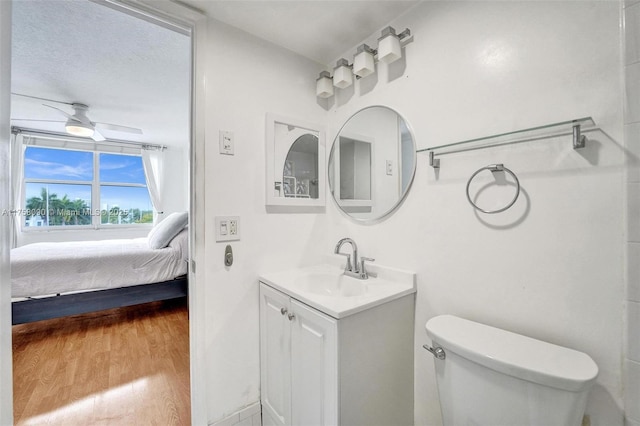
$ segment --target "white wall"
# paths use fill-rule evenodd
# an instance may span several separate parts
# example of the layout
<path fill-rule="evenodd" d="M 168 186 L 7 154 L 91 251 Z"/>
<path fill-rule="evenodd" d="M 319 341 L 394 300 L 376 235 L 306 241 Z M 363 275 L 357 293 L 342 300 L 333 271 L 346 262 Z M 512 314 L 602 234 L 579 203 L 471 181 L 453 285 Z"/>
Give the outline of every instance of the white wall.
<path fill-rule="evenodd" d="M 324 122 L 326 113 L 316 102 L 314 87 L 320 65 L 212 19 L 208 23 L 207 103 L 206 152 L 205 159 L 205 207 L 208 217 L 205 237 L 206 279 L 206 336 L 208 402 L 208 419 L 210 423 L 222 419 L 259 400 L 259 368 L 258 273 L 313 263 L 323 249 L 325 215 L 265 213 L 265 114 L 269 112 L 310 122 Z M 226 243 L 215 243 L 214 215 L 240 215 L 241 241 L 231 243 L 234 253 L 234 265 L 227 269 L 222 262 Z M 233 131 L 235 139 L 235 156 L 218 154 L 218 135 L 220 130 Z"/>
<path fill-rule="evenodd" d="M 406 58 L 357 83 L 356 87 L 337 94 L 325 114 L 314 97 L 314 80 L 321 66 L 213 20 L 209 20 L 207 82 L 206 209 L 211 225 L 215 215 L 240 215 L 242 241 L 232 244 L 236 262 L 230 269 L 223 266 L 224 243 L 215 243 L 213 226 L 206 227 L 207 370 L 209 422 L 215 421 L 259 400 L 259 383 L 257 278 L 260 272 L 314 263 L 321 255 L 330 254 L 336 240 L 347 235 L 357 240 L 362 255 L 375 257 L 378 263 L 417 271 L 418 279 L 416 314 L 416 424 L 437 425 L 441 423 L 432 357 L 420 347 L 427 341 L 424 323 L 436 314 L 451 313 L 586 352 L 596 361 L 601 371 L 586 408 L 593 425 L 618 425 L 623 423 L 621 386 L 623 272 L 623 181 L 621 48 L 619 31 L 620 5 L 613 2 L 424 2 L 392 24 L 399 30 L 410 27 L 416 40 L 406 48 Z M 349 116 L 364 106 L 386 105 L 400 112 L 412 127 L 419 148 L 590 115 L 602 130 L 589 133 L 590 142 L 585 150 L 573 151 L 569 136 L 442 157 L 442 168 L 437 175 L 421 153 L 416 178 L 406 201 L 395 214 L 374 226 L 361 226 L 346 218 L 329 199 L 325 214 L 266 214 L 264 206 L 264 123 L 266 111 L 317 122 L 327 120 L 329 142 Z M 512 209 L 494 217 L 475 214 L 463 192 L 468 177 L 480 167 L 501 161 L 517 173 L 523 188 L 521 197 Z M 218 130 L 229 130 L 235 133 L 236 156 L 218 155 Z M 367 41 L 374 45 L 377 33 Z"/>
<path fill-rule="evenodd" d="M 640 365 L 640 87 L 638 83 L 640 79 L 640 2 L 626 2 L 624 11 L 625 21 L 625 60 L 626 96 L 624 122 L 625 144 L 628 154 L 628 167 L 626 175 L 627 203 L 627 269 L 625 346 L 624 385 L 626 424 L 630 426 L 640 426 Z"/>
<path fill-rule="evenodd" d="M 623 285 L 623 172 L 625 159 L 622 141 L 621 53 L 619 28 L 620 4 L 613 2 L 425 2 L 391 24 L 399 31 L 409 26 L 416 40 L 406 47 L 406 61 L 378 67 L 378 74 L 359 81 L 355 90 L 337 94 L 329 114 L 328 138 L 332 139 L 342 123 L 359 108 L 374 104 L 387 105 L 402 113 L 412 128 L 420 148 L 591 115 L 602 130 L 588 134 L 590 141 L 584 150 L 573 151 L 570 136 L 502 147 L 442 156 L 439 175 L 428 164 L 428 156 L 420 153 L 416 177 L 405 203 L 393 216 L 375 226 L 360 226 L 346 219 L 332 201 L 328 203 L 329 239 L 324 250 L 328 254 L 334 242 L 345 235 L 357 240 L 361 254 L 376 258 L 376 262 L 416 271 L 418 275 L 416 318 L 416 424 L 441 424 L 432 358 L 420 345 L 428 341 L 423 326 L 429 318 L 442 313 L 454 314 L 586 352 L 596 361 L 601 371 L 586 408 L 593 425 L 618 425 L 623 423 L 620 371 Z M 466 180 L 480 167 L 501 161 L 519 176 L 523 193 L 514 208 L 495 216 L 475 214 L 465 197 Z M 368 41 L 375 45 L 376 34 Z"/>

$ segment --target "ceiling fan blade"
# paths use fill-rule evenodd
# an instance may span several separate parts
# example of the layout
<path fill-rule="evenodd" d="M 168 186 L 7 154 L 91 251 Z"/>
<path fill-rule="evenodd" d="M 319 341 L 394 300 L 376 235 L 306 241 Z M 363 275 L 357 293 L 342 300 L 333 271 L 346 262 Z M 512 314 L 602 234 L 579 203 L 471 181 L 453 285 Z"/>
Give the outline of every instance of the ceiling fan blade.
<path fill-rule="evenodd" d="M 70 114 L 64 111 L 59 108 L 50 105 L 44 104 L 42 104 L 42 105 L 56 110 L 63 114 L 66 117 L 71 120 L 77 121 L 78 122 L 82 122 L 82 121 Z"/>
<path fill-rule="evenodd" d="M 47 122 L 64 123 L 67 121 L 63 120 L 48 120 L 34 119 L 16 118 L 12 118 L 11 121 L 21 121 L 40 122 Z"/>
<path fill-rule="evenodd" d="M 104 136 L 101 134 L 94 128 L 94 132 L 92 138 L 93 140 L 98 142 L 106 140 Z"/>
<path fill-rule="evenodd" d="M 95 122 L 96 125 L 102 128 L 109 130 L 138 134 L 143 134 L 142 130 L 138 128 L 134 128 L 126 126 L 110 124 L 109 123 Z"/>
<path fill-rule="evenodd" d="M 51 102 L 62 103 L 60 104 L 74 105 L 70 102 L 68 102 L 51 99 L 34 96 L 11 92 L 11 96 L 12 95 L 39 100 L 41 100 Z"/>

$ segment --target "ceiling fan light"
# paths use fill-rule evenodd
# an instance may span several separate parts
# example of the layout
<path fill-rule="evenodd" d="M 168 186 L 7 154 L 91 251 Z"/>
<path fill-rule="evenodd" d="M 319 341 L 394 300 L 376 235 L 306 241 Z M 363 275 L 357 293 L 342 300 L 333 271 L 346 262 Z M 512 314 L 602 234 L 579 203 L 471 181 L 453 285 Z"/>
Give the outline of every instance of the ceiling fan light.
<path fill-rule="evenodd" d="M 85 137 L 92 137 L 94 133 L 93 127 L 86 124 L 80 122 L 76 122 L 69 120 L 65 126 L 66 131 L 70 134 L 74 136 Z"/>

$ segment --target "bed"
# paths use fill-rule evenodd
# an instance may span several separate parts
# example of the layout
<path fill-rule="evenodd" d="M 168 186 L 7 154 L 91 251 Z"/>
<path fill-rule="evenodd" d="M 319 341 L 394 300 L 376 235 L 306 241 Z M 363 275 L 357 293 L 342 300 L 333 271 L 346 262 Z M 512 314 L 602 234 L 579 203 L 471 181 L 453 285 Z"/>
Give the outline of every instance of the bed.
<path fill-rule="evenodd" d="M 97 241 L 28 244 L 11 251 L 12 300 L 13 324 L 18 324 L 118 307 L 130 306 L 136 304 L 187 296 L 188 234 L 185 215 L 184 223 L 169 219 L 171 215 L 160 224 L 168 220 L 170 232 L 152 230 L 148 237 L 140 238 Z"/>

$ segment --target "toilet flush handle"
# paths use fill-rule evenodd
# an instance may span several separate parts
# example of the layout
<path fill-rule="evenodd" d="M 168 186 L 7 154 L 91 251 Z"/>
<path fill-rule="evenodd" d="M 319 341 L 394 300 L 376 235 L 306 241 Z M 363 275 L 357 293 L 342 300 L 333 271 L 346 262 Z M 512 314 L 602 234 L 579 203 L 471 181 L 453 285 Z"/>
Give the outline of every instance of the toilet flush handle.
<path fill-rule="evenodd" d="M 438 347 L 432 348 L 425 344 L 423 347 L 425 349 L 432 353 L 435 357 L 443 361 L 446 357 L 445 351 L 442 347 Z"/>

